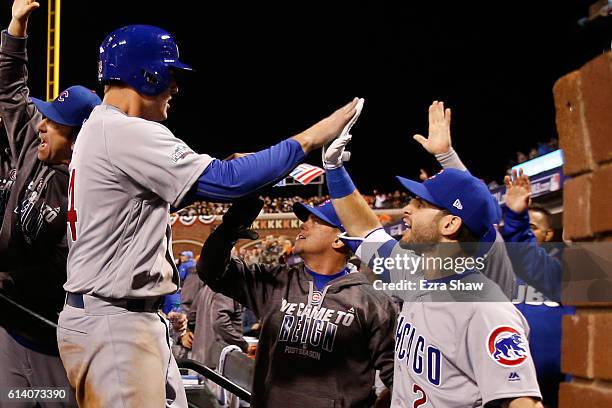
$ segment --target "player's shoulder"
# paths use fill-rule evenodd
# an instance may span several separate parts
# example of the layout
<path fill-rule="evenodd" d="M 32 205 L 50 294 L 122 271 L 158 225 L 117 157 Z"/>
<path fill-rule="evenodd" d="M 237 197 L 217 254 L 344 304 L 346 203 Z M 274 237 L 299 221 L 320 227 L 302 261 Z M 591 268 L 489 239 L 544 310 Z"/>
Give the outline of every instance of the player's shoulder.
<path fill-rule="evenodd" d="M 175 137 L 167 127 L 160 123 L 148 120 L 138 117 L 130 116 L 114 106 L 106 104 L 102 104 L 95 108 L 88 121 L 95 122 L 99 121 L 104 123 L 105 135 L 120 137 L 126 137 L 122 130 L 129 130 L 130 136 L 146 135 L 150 137 L 152 135 L 159 134 L 171 137 Z"/>
<path fill-rule="evenodd" d="M 473 302 L 471 310 L 471 316 L 470 320 L 473 324 L 489 326 L 500 326 L 507 325 L 522 329 L 523 332 L 527 332 L 529 328 L 527 321 L 515 305 L 508 301 L 502 301 L 498 302 Z"/>

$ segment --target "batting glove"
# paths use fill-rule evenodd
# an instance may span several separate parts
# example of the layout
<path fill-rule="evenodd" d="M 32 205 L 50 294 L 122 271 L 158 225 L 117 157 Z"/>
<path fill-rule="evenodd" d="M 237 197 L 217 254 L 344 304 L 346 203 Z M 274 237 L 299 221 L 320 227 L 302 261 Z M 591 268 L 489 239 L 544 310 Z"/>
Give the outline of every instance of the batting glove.
<path fill-rule="evenodd" d="M 350 158 L 350 152 L 344 150 L 346 146 L 352 137 L 350 130 L 359 117 L 365 101 L 364 98 L 360 98 L 356 106 L 356 111 L 354 115 L 351 119 L 345 126 L 339 136 L 330 144 L 326 147 L 324 146 L 322 150 L 322 158 L 324 169 L 334 169 L 342 166 L 344 161 L 348 161 Z"/>

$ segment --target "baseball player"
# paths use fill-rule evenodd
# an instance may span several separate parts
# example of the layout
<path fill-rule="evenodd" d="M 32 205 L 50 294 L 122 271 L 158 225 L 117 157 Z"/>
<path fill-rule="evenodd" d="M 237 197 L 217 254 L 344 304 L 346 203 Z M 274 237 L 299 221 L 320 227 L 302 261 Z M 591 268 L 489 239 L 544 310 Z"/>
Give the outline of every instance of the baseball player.
<path fill-rule="evenodd" d="M 507 251 L 506 244 L 499 241 L 500 234 L 488 253 L 484 274 L 504 288 L 505 277 L 510 276 L 515 282 L 515 287 L 512 293 L 512 301 L 525 317 L 530 327 L 529 343 L 544 404 L 549 407 L 557 405 L 559 383 L 565 378 L 560 369 L 561 335 L 561 319 L 563 314 L 574 314 L 575 308 L 562 305 L 545 297 L 541 290 L 553 297 L 560 297 L 561 275 L 561 265 L 558 259 L 549 255 L 544 249 L 535 244 L 552 238 L 552 231 L 541 210 L 530 210 L 527 214 L 529 180 L 526 176 L 514 174 L 514 178 L 506 177 L 506 210 L 504 216 L 504 225 L 500 235 L 509 243 Z M 452 147 L 450 130 L 451 110 L 445 108 L 442 102 L 434 101 L 429 109 L 429 134 L 427 138 L 420 135 L 413 136 L 429 153 L 433 154 L 444 168 L 455 168 L 467 170 Z M 532 282 L 532 286 L 517 276 L 521 276 Z"/>
<path fill-rule="evenodd" d="M 303 159 L 307 153 L 336 137 L 355 112 L 356 99 L 305 131 L 265 150 L 229 161 L 221 161 L 204 154 L 197 154 L 159 122 L 166 119 L 169 103 L 178 91 L 175 74 L 191 71 L 191 67 L 179 60 L 177 44 L 171 34 L 157 27 L 142 25 L 132 25 L 115 30 L 106 37 L 99 48 L 99 80 L 104 86 L 104 101 L 93 112 L 81 131 L 70 166 L 69 205 L 67 224 L 69 251 L 67 268 L 66 303 L 59 319 L 58 338 L 60 354 L 80 406 L 128 407 L 161 406 L 186 407 L 187 402 L 177 366 L 169 348 L 167 321 L 157 314 L 162 297 L 179 289 L 179 276 L 171 252 L 170 206 L 180 208 L 196 200 L 231 201 L 281 179 Z"/>
<path fill-rule="evenodd" d="M 404 300 L 396 331 L 394 384 L 392 402 L 393 407 L 465 407 L 491 406 L 532 407 L 541 406 L 541 398 L 527 341 L 529 328 L 524 318 L 505 297 L 497 285 L 483 276 L 475 267 L 467 268 L 460 274 L 434 263 L 431 267 L 425 261 L 412 269 L 403 265 L 416 265 L 418 259 L 449 257 L 451 261 L 475 255 L 474 249 L 464 244 L 470 242 L 491 241 L 495 238 L 494 224 L 498 215 L 485 185 L 465 171 L 446 169 L 422 183 L 398 177 L 402 185 L 415 196 L 404 209 L 404 220 L 409 230 L 404 239 L 410 244 L 421 244 L 421 254 L 403 248 L 383 230 L 376 216 L 356 189 L 342 163 L 344 148 L 351 136 L 344 136 L 332 143 L 324 156 L 329 190 L 334 207 L 349 235 L 363 240 L 356 253 L 369 266 L 384 265 L 381 275 L 387 282 L 398 286 L 386 286 L 387 290 Z M 406 259 L 405 263 L 392 263 L 397 258 Z M 453 287 L 465 288 L 454 292 Z"/>
<path fill-rule="evenodd" d="M 444 103 L 440 101 L 434 101 L 430 106 L 428 111 L 429 121 L 428 138 L 416 133 L 413 137 L 426 151 L 434 156 L 443 169 L 456 169 L 464 171 L 469 171 L 463 163 L 452 146 L 450 129 L 451 119 L 451 110 L 444 107 Z M 482 250 L 486 252 L 486 258 L 482 272 L 487 277 L 498 284 L 503 293 L 509 298 L 513 296 L 516 285 L 516 277 L 506 250 L 503 238 L 499 232 L 495 231 L 495 241 L 482 245 Z M 501 209 L 495 198 L 491 195 L 492 205 L 498 215 L 495 219 L 495 224 L 499 224 L 501 220 Z M 420 181 L 426 180 L 430 177 L 426 177 Z"/>
<path fill-rule="evenodd" d="M 66 279 L 66 259 L 68 250 L 65 231 L 68 181 L 68 164 L 71 159 L 73 144 L 82 124 L 100 100 L 95 93 L 81 86 L 67 87 L 52 103 L 29 97 L 26 42 L 29 16 L 40 4 L 26 0 L 14 0 L 12 8 L 12 18 L 7 30 L 2 30 L 0 50 L 0 112 L 8 149 L 1 156 L 3 168 L 9 170 L 0 181 L 0 258 L 2 298 L 2 308 L 0 334 L 0 387 L 3 391 L 18 387 L 62 387 L 68 389 L 67 400 L 53 405 L 75 406 L 75 401 L 59 356 L 54 324 L 63 305 L 65 296 L 62 286 Z M 34 406 L 36 402 L 20 401 L 10 406 Z M 49 402 L 40 402 L 44 407 Z M 29 309 L 33 314 L 21 308 Z"/>
<path fill-rule="evenodd" d="M 380 378 L 387 387 L 392 387 L 395 310 L 390 298 L 374 289 L 365 276 L 349 263 L 350 252 L 337 236 L 343 229 L 330 201 L 314 208 L 297 202 L 293 208 L 298 218 L 303 221 L 293 251 L 304 260 L 303 264 L 292 266 L 284 265 L 248 264 L 243 260 L 231 257 L 231 250 L 238 238 L 250 236 L 247 229 L 258 215 L 263 203 L 259 200 L 244 200 L 235 203 L 223 217 L 223 222 L 208 238 L 203 247 L 198 266 L 198 272 L 203 281 L 213 290 L 232 298 L 253 311 L 262 323 L 256 357 L 251 405 L 255 407 L 313 408 L 326 407 L 370 407 L 376 398 L 373 389 L 376 370 L 380 370 Z"/>

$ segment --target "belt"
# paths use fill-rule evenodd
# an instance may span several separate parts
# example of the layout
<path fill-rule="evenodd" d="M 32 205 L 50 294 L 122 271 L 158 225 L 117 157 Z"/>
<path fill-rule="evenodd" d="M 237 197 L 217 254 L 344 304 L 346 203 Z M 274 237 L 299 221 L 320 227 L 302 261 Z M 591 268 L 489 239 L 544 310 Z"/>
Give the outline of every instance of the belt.
<path fill-rule="evenodd" d="M 163 302 L 163 297 L 132 299 L 108 299 L 96 297 L 96 299 L 110 304 L 114 306 L 120 307 L 133 312 L 156 312 L 160 309 Z M 66 292 L 66 304 L 73 307 L 83 309 L 85 308 L 84 295 L 80 294 Z"/>

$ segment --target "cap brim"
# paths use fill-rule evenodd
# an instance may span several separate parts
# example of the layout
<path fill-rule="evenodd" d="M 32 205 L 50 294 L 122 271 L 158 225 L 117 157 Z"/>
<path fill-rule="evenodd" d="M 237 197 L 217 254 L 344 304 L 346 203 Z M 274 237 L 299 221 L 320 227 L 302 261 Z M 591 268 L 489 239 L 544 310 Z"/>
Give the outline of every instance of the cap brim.
<path fill-rule="evenodd" d="M 62 116 L 53 106 L 51 102 L 46 102 L 36 98 L 30 98 L 34 104 L 44 117 L 45 117 L 56 123 L 66 126 L 74 127 L 79 126 L 82 124 L 77 124 L 71 123 L 65 120 Z"/>
<path fill-rule="evenodd" d="M 424 183 L 414 181 L 400 176 L 396 176 L 397 180 L 401 183 L 403 187 L 416 196 L 434 205 L 438 206 L 436 201 L 423 184 Z"/>
<path fill-rule="evenodd" d="M 321 212 L 315 208 L 304 204 L 300 202 L 293 203 L 293 211 L 300 221 L 306 222 L 309 216 L 313 215 L 331 225 L 337 228 L 340 228 L 333 223 L 330 219 Z"/>

